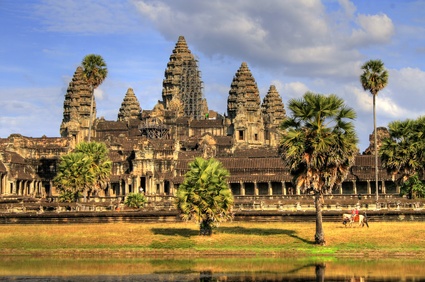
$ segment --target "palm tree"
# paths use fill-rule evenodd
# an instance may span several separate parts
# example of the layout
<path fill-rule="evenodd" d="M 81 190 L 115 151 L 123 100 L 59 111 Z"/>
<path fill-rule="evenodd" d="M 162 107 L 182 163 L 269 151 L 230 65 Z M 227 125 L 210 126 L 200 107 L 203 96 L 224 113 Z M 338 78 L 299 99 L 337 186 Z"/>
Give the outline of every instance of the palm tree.
<path fill-rule="evenodd" d="M 81 192 L 88 188 L 94 180 L 94 175 L 91 171 L 91 160 L 82 153 L 72 152 L 68 154 L 61 157 L 61 160 L 58 166 L 58 172 L 53 181 L 60 191 L 64 194 L 71 194 L 74 201 L 77 201 Z"/>
<path fill-rule="evenodd" d="M 423 178 L 423 169 L 425 165 L 425 117 L 421 117 L 415 120 L 393 121 L 388 125 L 389 131 L 389 137 L 383 140 L 381 147 L 379 151 L 381 157 L 382 165 L 393 177 L 397 184 L 402 186 L 407 182 L 414 183 L 415 181 L 414 177 L 421 179 Z"/>
<path fill-rule="evenodd" d="M 108 157 L 108 152 L 105 144 L 93 142 L 89 143 L 81 142 L 74 151 L 62 157 L 58 167 L 58 172 L 54 179 L 54 182 L 57 186 L 59 190 L 65 193 L 72 193 L 74 196 L 74 200 L 77 201 L 80 194 L 85 191 L 88 195 L 92 192 L 105 187 L 111 172 L 112 163 Z"/>
<path fill-rule="evenodd" d="M 112 167 L 112 163 L 108 156 L 108 149 L 104 143 L 96 142 L 81 142 L 76 146 L 75 152 L 82 153 L 91 160 L 91 171 L 94 177 L 93 185 L 89 187 L 88 192 L 88 196 L 93 192 L 98 193 L 102 189 L 106 188 L 111 172 Z"/>
<path fill-rule="evenodd" d="M 212 158 L 207 160 L 202 158 L 197 158 L 189 164 L 189 170 L 186 174 L 183 182 L 178 188 L 176 201 L 177 207 L 180 211 L 184 220 L 194 220 L 200 224 L 200 235 L 212 235 L 212 227 L 216 227 L 217 223 L 232 219 L 233 215 L 232 211 L 233 207 L 233 196 L 229 187 L 227 180 L 229 173 L 218 160 Z"/>
<path fill-rule="evenodd" d="M 91 133 L 93 112 L 94 94 L 94 90 L 103 82 L 106 77 L 108 72 L 106 64 L 103 58 L 100 55 L 90 54 L 85 56 L 82 62 L 83 70 L 84 75 L 90 87 L 91 91 L 91 97 L 90 116 L 89 125 L 88 140 L 90 143 L 91 137 Z"/>
<path fill-rule="evenodd" d="M 388 83 L 388 74 L 387 70 L 385 70 L 383 62 L 380 60 L 370 60 L 361 67 L 364 73 L 360 76 L 360 80 L 363 88 L 365 91 L 367 90 L 372 94 L 373 98 L 373 106 L 374 140 L 375 164 L 375 178 L 376 198 L 376 202 L 378 202 L 378 156 L 377 141 L 376 118 L 376 97 L 379 91 L 386 87 Z"/>
<path fill-rule="evenodd" d="M 351 120 L 355 119 L 356 115 L 352 109 L 345 106 L 344 101 L 335 95 L 328 96 L 307 92 L 302 99 L 290 99 L 288 107 L 292 115 L 286 118 L 281 125 L 282 133 L 282 156 L 289 168 L 297 188 L 304 192 L 314 194 L 316 213 L 316 229 L 315 240 L 316 244 L 325 245 L 326 243 L 322 223 L 322 213 L 323 195 L 331 193 L 333 188 L 341 184 L 346 177 L 358 151 L 357 144 L 358 140 Z"/>

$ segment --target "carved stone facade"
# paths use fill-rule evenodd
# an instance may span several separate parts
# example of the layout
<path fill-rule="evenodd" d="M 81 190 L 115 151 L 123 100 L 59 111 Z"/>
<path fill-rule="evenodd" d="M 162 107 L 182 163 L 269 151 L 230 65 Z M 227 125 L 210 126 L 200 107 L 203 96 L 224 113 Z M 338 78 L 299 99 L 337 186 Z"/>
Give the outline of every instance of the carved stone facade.
<path fill-rule="evenodd" d="M 143 191 L 149 195 L 174 195 L 188 168 L 188 163 L 198 156 L 218 158 L 231 173 L 229 181 L 234 195 L 284 195 L 299 194 L 291 182 L 292 178 L 279 155 L 279 125 L 286 115 L 282 99 L 275 86 L 271 86 L 261 102 L 259 90 L 247 63 L 243 62 L 235 74 L 228 93 L 227 114 L 223 116 L 208 108 L 202 92 L 202 82 L 197 63 L 184 38 L 180 36 L 167 65 L 163 82 L 162 99 L 150 110 L 142 110 L 136 94 L 131 88 L 126 91 L 116 122 L 96 117 L 94 113 L 92 140 L 106 143 L 109 149 L 109 156 L 113 163 L 112 173 L 108 187 L 100 196 L 122 197 L 131 192 Z M 40 197 L 57 195 L 52 182 L 61 156 L 72 151 L 76 144 L 87 139 L 90 114 L 90 89 L 82 74 L 82 68 L 78 67 L 65 94 L 63 116 L 59 138 L 36 138 L 14 135 L 0 139 L 0 195 L 27 195 Z M 336 192 L 340 194 L 371 194 L 371 187 L 374 180 L 373 156 L 359 156 L 346 181 Z M 383 193 L 395 193 L 396 189 L 385 171 L 381 169 L 379 176 Z"/>

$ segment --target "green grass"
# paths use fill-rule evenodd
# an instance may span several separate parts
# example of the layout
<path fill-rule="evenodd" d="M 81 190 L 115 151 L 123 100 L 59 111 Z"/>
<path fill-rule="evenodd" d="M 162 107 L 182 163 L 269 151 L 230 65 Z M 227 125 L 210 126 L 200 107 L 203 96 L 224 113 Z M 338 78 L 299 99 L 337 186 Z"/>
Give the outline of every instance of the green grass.
<path fill-rule="evenodd" d="M 318 246 L 314 244 L 315 223 L 261 223 L 231 222 L 220 225 L 211 237 L 198 236 L 198 226 L 193 223 L 137 223 L 84 224 L 54 225 L 0 225 L 0 252 L 4 255 L 29 255 L 54 256 L 63 255 L 84 256 L 92 255 L 99 256 L 124 255 L 133 257 L 159 255 L 188 256 L 192 257 L 233 255 L 242 256 L 304 257 L 318 256 L 341 257 L 353 256 L 376 257 L 401 256 L 406 257 L 424 259 L 425 239 L 423 232 L 425 228 L 425 223 L 419 222 L 373 222 L 369 228 L 361 227 L 346 228 L 340 223 L 324 223 L 325 238 L 327 242 L 327 246 Z"/>

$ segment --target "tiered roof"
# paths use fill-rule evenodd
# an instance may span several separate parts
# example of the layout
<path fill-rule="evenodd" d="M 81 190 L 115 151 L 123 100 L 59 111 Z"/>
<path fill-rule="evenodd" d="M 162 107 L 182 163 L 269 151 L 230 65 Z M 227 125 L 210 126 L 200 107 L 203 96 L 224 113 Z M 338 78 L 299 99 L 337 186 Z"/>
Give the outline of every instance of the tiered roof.
<path fill-rule="evenodd" d="M 260 97 L 258 88 L 254 78 L 246 62 L 243 62 L 238 70 L 235 75 L 231 84 L 231 90 L 230 88 L 227 104 L 227 110 L 229 118 L 234 119 L 236 116 L 239 109 L 243 108 L 249 112 L 253 112 L 257 111 L 260 107 Z"/>
<path fill-rule="evenodd" d="M 128 121 L 131 119 L 140 119 L 141 111 L 140 103 L 139 102 L 132 88 L 128 88 L 126 94 L 119 110 L 118 117 L 118 121 Z"/>

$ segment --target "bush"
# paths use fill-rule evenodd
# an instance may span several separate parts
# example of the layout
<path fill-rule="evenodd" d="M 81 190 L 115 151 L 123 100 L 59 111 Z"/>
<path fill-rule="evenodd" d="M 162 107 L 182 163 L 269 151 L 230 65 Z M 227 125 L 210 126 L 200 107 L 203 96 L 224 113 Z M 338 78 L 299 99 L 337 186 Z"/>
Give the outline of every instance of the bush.
<path fill-rule="evenodd" d="M 138 208 L 143 207 L 146 201 L 146 199 L 144 195 L 139 193 L 129 193 L 126 198 L 125 202 L 124 203 L 127 207 L 134 208 Z"/>
<path fill-rule="evenodd" d="M 69 190 L 64 190 L 62 191 L 61 191 L 58 197 L 58 201 L 63 203 L 67 203 L 76 202 L 79 197 L 81 197 L 81 193 L 79 192 L 73 192 Z"/>

